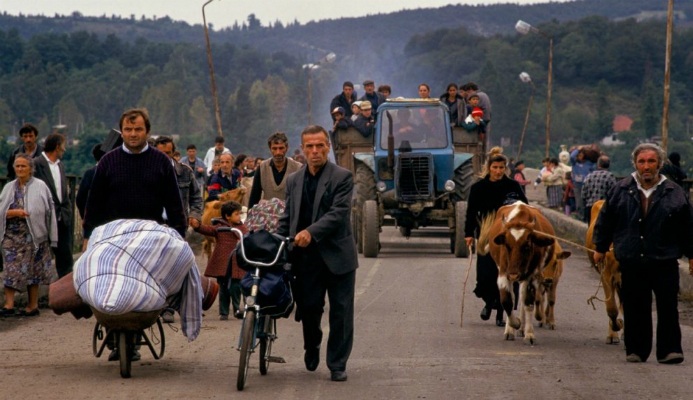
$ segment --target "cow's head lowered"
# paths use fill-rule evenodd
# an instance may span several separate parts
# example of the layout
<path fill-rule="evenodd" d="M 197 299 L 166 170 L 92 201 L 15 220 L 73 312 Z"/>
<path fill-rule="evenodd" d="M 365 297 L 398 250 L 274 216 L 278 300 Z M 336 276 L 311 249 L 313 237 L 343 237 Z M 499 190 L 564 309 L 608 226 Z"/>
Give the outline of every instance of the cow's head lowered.
<path fill-rule="evenodd" d="M 541 233 L 554 234 L 554 230 L 546 218 L 536 209 L 520 202 L 501 207 L 496 214 L 496 218 L 489 234 L 490 240 L 490 251 L 492 256 L 499 268 L 499 279 L 505 278 L 509 281 L 524 280 L 538 272 L 544 266 L 547 248 L 554 243 L 554 239 Z"/>

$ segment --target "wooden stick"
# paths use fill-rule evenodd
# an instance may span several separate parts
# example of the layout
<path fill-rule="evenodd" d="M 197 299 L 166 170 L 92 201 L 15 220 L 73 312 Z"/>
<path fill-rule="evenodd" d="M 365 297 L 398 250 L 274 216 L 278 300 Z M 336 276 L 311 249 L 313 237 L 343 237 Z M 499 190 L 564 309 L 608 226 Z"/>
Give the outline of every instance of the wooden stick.
<path fill-rule="evenodd" d="M 463 290 L 461 304 L 460 327 L 463 327 L 463 321 L 464 307 L 466 294 L 466 290 L 467 284 L 472 266 L 472 246 L 468 246 L 469 265 L 466 274 L 465 279 L 463 283 Z"/>

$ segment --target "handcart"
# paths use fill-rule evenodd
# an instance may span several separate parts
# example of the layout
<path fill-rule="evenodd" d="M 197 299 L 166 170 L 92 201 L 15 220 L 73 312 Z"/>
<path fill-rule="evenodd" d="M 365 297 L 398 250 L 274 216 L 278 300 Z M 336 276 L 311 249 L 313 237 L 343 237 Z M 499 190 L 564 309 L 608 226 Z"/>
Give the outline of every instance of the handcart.
<path fill-rule="evenodd" d="M 92 345 L 94 356 L 99 358 L 107 347 L 118 352 L 120 365 L 120 374 L 122 378 L 131 378 L 131 365 L 134 353 L 141 345 L 146 345 L 155 360 L 163 357 L 165 349 L 165 336 L 160 315 L 162 310 L 143 312 L 131 312 L 119 315 L 111 315 L 102 313 L 92 307 L 92 311 L 97 321 L 94 327 Z"/>

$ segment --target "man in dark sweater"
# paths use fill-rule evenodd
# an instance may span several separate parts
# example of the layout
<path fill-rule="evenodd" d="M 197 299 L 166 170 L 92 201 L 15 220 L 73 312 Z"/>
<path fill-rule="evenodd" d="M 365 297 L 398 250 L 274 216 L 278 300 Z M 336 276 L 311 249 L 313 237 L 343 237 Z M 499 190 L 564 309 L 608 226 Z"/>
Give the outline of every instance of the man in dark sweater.
<path fill-rule="evenodd" d="M 85 241 L 84 247 L 93 230 L 99 226 L 117 219 L 136 219 L 153 220 L 172 227 L 184 238 L 187 225 L 174 169 L 166 155 L 148 146 L 147 141 L 151 127 L 147 111 L 143 109 L 133 109 L 125 111 L 120 119 L 120 127 L 124 145 L 107 153 L 98 164 L 87 202 L 83 226 Z"/>
<path fill-rule="evenodd" d="M 25 123 L 20 129 L 18 133 L 23 144 L 14 149 L 8 160 L 7 169 L 7 175 L 8 181 L 15 179 L 14 162 L 16 155 L 20 153 L 25 153 L 33 158 L 41 154 L 44 148 L 37 141 L 38 135 L 39 133 L 37 128 L 33 125 L 29 123 Z"/>
<path fill-rule="evenodd" d="M 335 96 L 332 100 L 330 104 L 330 111 L 333 122 L 335 121 L 335 117 L 331 111 L 338 107 L 342 107 L 345 111 L 344 117 L 351 118 L 352 113 L 351 106 L 353 102 L 357 99 L 356 93 L 354 91 L 354 87 L 353 83 L 349 81 L 345 81 L 343 84 L 343 91 L 339 94 Z"/>

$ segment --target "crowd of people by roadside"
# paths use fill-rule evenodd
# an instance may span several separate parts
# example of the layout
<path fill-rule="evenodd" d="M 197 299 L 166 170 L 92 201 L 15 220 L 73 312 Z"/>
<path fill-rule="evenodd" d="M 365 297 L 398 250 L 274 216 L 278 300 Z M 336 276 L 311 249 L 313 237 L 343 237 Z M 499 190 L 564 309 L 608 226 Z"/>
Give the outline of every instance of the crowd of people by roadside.
<path fill-rule="evenodd" d="M 546 205 L 550 208 L 555 209 L 586 223 L 590 223 L 591 215 L 591 209 L 595 202 L 605 199 L 608 191 L 615 185 L 618 179 L 610 170 L 611 162 L 610 157 L 594 145 L 573 146 L 569 150 L 564 146 L 558 158 L 549 157 L 542 160 L 542 167 L 534 180 L 534 186 L 543 185 L 546 191 Z M 687 176 L 680 164 L 681 158 L 679 153 L 672 151 L 663 162 L 661 173 L 682 187 Z M 525 163 L 521 160 L 515 163 L 511 176 L 525 188 L 530 183 L 522 172 Z"/>

